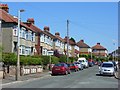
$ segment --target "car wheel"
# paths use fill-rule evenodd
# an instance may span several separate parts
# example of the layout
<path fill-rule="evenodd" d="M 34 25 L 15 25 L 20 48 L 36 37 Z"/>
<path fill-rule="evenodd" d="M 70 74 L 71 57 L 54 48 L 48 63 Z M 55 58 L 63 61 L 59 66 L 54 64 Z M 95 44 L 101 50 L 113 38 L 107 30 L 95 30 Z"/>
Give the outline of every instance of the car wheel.
<path fill-rule="evenodd" d="M 55 74 L 51 74 L 51 76 L 55 76 Z"/>
<path fill-rule="evenodd" d="M 71 74 L 71 71 L 69 71 L 68 74 Z"/>

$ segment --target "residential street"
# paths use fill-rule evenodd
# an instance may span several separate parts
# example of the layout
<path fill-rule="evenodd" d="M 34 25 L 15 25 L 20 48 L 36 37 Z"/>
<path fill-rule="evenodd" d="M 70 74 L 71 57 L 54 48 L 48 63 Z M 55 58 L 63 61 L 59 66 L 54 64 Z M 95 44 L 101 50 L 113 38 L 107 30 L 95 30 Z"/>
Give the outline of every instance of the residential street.
<path fill-rule="evenodd" d="M 9 84 L 3 85 L 3 88 L 118 88 L 118 80 L 113 77 L 107 76 L 101 76 L 97 75 L 96 77 L 96 73 L 98 73 L 98 66 L 95 66 L 91 67 L 87 68 L 89 69 L 85 69 L 82 71 L 77 72 L 73 72 L 69 75 L 65 75 L 51 76 L 50 76 L 42 78 L 40 78 L 33 80 L 25 81 Z"/>

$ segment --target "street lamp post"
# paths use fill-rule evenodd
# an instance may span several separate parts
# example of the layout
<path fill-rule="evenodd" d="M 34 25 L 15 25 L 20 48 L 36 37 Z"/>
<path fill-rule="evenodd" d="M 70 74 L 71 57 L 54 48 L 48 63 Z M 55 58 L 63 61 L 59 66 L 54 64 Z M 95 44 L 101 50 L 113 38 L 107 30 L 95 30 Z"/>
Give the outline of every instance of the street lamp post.
<path fill-rule="evenodd" d="M 68 64 L 69 56 L 69 20 L 67 20 L 67 62 Z"/>
<path fill-rule="evenodd" d="M 17 46 L 18 44 L 17 49 L 17 62 L 16 75 L 16 79 L 18 82 L 20 75 L 20 59 L 19 55 L 20 57 L 19 52 L 20 40 L 20 13 L 25 11 L 22 9 L 18 11 L 18 38 L 17 39 L 18 43 Z"/>

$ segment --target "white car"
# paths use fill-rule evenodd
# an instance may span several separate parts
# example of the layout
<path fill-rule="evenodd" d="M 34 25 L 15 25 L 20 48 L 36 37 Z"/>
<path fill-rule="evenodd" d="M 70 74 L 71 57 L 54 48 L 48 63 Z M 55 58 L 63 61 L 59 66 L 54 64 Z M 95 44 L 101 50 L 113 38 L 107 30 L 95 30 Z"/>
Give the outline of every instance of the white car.
<path fill-rule="evenodd" d="M 115 70 L 114 65 L 112 62 L 103 62 L 99 68 L 99 71 L 100 75 L 114 75 Z"/>
<path fill-rule="evenodd" d="M 88 68 L 89 67 L 88 62 L 86 59 L 87 58 L 78 58 L 78 62 L 81 62 L 84 68 Z"/>
<path fill-rule="evenodd" d="M 79 68 L 79 70 L 83 70 L 83 66 L 82 63 L 78 62 L 74 62 Z"/>

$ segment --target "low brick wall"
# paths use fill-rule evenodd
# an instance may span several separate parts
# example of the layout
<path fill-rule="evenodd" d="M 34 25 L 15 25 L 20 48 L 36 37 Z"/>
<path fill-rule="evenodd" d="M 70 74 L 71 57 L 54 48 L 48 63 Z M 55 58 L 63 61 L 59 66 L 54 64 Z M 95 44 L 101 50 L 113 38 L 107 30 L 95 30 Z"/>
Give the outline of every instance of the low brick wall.
<path fill-rule="evenodd" d="M 30 74 L 38 73 L 43 72 L 43 67 L 41 66 L 23 66 L 22 70 L 23 68 L 23 75 Z"/>
<path fill-rule="evenodd" d="M 43 72 L 43 67 L 39 65 L 35 65 L 37 66 L 21 66 L 20 69 L 20 73 L 21 77 L 22 75 L 26 75 L 30 74 Z M 9 66 L 9 68 L 7 67 L 6 66 L 4 70 L 5 72 L 6 77 L 8 75 L 14 76 L 15 74 L 16 76 L 16 66 Z M 2 72 L 0 72 L 0 76 L 1 74 Z M 3 75 L 4 74 L 2 74 L 2 75 Z"/>
<path fill-rule="evenodd" d="M 3 70 L 0 70 L 0 79 L 4 78 L 3 77 Z"/>

